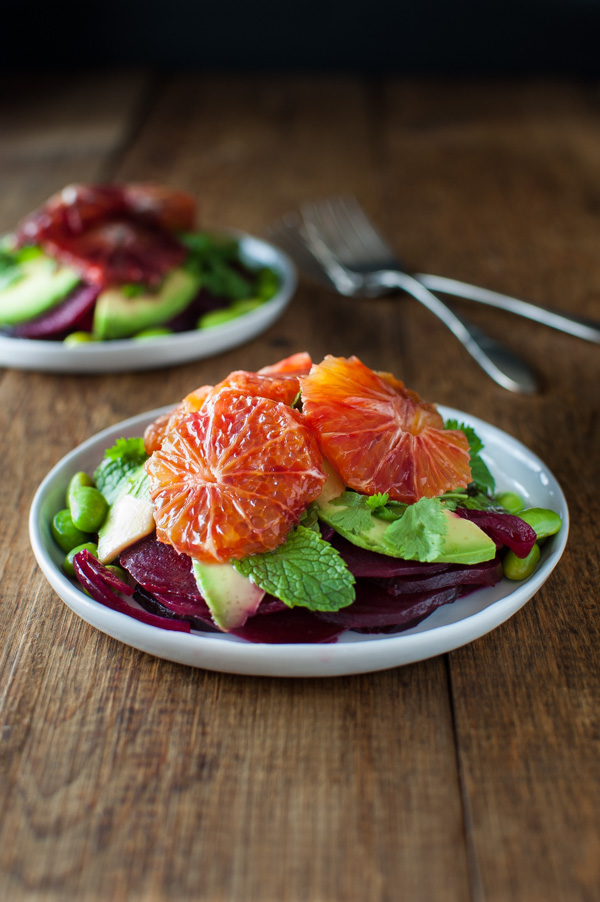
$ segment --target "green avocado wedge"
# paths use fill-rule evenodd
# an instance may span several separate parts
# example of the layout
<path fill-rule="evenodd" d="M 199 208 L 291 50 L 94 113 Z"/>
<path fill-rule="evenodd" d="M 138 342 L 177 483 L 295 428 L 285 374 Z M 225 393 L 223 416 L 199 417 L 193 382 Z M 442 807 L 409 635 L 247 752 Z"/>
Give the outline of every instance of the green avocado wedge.
<path fill-rule="evenodd" d="M 443 509 L 446 527 L 441 548 L 436 557 L 427 557 L 426 561 L 440 563 L 475 564 L 494 559 L 496 552 L 495 543 L 476 524 L 457 515 L 449 510 Z M 319 519 L 336 530 L 342 537 L 362 548 L 392 557 L 397 556 L 391 549 L 390 543 L 386 541 L 385 534 L 390 526 L 390 522 L 371 515 L 368 528 L 351 531 L 341 527 L 336 516 L 346 507 L 339 499 L 327 500 L 320 498 L 317 501 Z M 410 559 L 422 559 L 417 556 L 402 555 Z"/>
<path fill-rule="evenodd" d="M 226 632 L 242 626 L 256 611 L 266 592 L 256 585 L 247 577 L 241 574 L 229 563 L 205 563 L 192 558 L 192 572 L 199 590 L 209 608 L 214 622 L 221 630 Z"/>
<path fill-rule="evenodd" d="M 153 292 L 147 291 L 135 296 L 128 296 L 118 287 L 113 287 L 102 292 L 96 301 L 93 326 L 93 334 L 96 339 L 103 340 L 128 338 L 144 330 L 160 326 L 183 311 L 194 298 L 201 284 L 200 276 L 180 267 L 169 273 L 158 290 Z"/>
<path fill-rule="evenodd" d="M 13 280 L 0 291 L 0 325 L 16 325 L 27 322 L 51 309 L 63 300 L 80 281 L 80 276 L 75 270 L 59 265 L 55 261 L 41 253 L 30 259 L 19 263 Z"/>

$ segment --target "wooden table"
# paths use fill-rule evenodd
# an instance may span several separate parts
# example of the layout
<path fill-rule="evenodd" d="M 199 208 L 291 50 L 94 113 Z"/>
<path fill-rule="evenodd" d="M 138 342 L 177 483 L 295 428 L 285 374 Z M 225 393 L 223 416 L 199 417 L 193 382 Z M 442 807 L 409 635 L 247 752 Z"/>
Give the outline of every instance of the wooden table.
<path fill-rule="evenodd" d="M 513 396 L 490 381 L 437 320 L 411 300 L 349 302 L 304 282 L 283 318 L 264 335 L 235 351 L 182 367 L 144 373 L 84 376 L 4 370 L 0 377 L 2 423 L 0 668 L 1 736 L 0 896 L 7 900 L 274 902 L 392 902 L 559 902 L 598 899 L 600 891 L 600 626 L 598 585 L 600 416 L 599 347 L 503 313 L 465 304 L 459 308 L 530 361 L 543 379 L 543 392 L 533 397 Z M 28 547 L 27 516 L 33 493 L 44 475 L 69 450 L 96 432 L 140 411 L 175 402 L 195 386 L 220 380 L 233 368 L 253 369 L 303 348 L 320 356 L 356 354 L 375 368 L 390 370 L 429 400 L 455 406 L 509 431 L 544 459 L 568 493 L 572 522 L 570 541 L 560 565 L 534 599 L 496 631 L 448 655 L 386 672 L 325 680 L 253 678 L 188 669 L 128 648 L 89 627 L 66 608 L 44 580 Z M 304 199 L 354 192 L 415 269 L 453 276 L 590 316 L 600 317 L 600 111 L 597 88 L 562 82 L 488 83 L 313 77 L 152 76 L 141 71 L 18 78 L 1 96 L 0 229 L 6 229 L 66 182 L 93 180 L 154 179 L 190 190 L 198 197 L 203 224 L 257 231 Z"/>

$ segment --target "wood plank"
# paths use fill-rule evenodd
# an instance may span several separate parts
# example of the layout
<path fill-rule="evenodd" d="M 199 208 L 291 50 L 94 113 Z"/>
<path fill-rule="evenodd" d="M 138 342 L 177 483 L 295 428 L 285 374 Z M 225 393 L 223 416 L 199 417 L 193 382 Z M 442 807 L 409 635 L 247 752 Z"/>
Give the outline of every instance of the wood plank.
<path fill-rule="evenodd" d="M 516 399 L 473 378 L 472 367 L 457 369 L 455 351 L 420 310 L 410 310 L 419 328 L 433 337 L 437 364 L 426 375 L 428 390 L 503 427 L 537 452 L 564 481 L 571 511 L 573 537 L 559 569 L 526 608 L 495 633 L 449 656 L 460 766 L 464 786 L 467 832 L 475 897 L 491 901 L 593 899 L 600 884 L 599 682 L 598 603 L 599 434 L 598 347 L 488 310 L 483 316 L 465 303 L 462 308 L 529 358 L 546 377 L 547 393 L 531 398 Z M 402 82 L 386 91 L 387 140 L 385 145 L 386 193 L 393 203 L 379 211 L 418 269 L 453 276 L 597 317 L 597 214 L 589 199 L 596 194 L 600 171 L 589 152 L 591 136 L 599 134 L 598 110 L 591 93 L 576 86 L 527 84 L 518 92 L 488 85 Z"/>

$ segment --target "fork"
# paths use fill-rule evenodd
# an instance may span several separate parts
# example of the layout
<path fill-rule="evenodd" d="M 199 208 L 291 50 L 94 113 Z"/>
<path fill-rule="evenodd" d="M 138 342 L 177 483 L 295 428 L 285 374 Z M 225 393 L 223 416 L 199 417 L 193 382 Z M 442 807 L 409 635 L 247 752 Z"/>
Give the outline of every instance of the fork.
<path fill-rule="evenodd" d="M 269 229 L 270 237 L 282 246 L 305 272 L 345 296 L 379 297 L 399 288 L 412 295 L 443 321 L 487 374 L 502 387 L 511 391 L 530 394 L 537 390 L 537 380 L 529 367 L 506 348 L 458 315 L 414 278 L 398 268 L 398 261 L 390 254 L 387 258 L 388 268 L 384 268 L 381 256 L 374 261 L 369 257 L 373 243 L 368 246 L 353 225 L 348 202 L 327 201 L 322 204 L 306 204 L 301 207 L 302 216 L 290 212 Z"/>
<path fill-rule="evenodd" d="M 319 228 L 328 244 L 341 261 L 351 268 L 365 266 L 368 273 L 375 269 L 407 272 L 405 266 L 375 227 L 354 197 L 342 198 L 332 198 L 321 203 L 306 204 L 302 208 L 303 216 Z M 431 291 L 454 296 L 502 309 L 594 343 L 600 343 L 600 322 L 584 317 L 579 317 L 450 278 L 414 272 L 413 277 Z"/>

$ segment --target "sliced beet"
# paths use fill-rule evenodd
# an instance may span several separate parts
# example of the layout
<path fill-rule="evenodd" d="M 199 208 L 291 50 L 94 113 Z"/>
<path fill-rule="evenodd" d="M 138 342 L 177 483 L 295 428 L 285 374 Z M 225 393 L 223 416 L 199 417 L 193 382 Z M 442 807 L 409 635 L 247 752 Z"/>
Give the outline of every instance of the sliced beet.
<path fill-rule="evenodd" d="M 345 629 L 360 629 L 369 628 L 376 632 L 376 628 L 394 626 L 407 628 L 407 624 L 412 625 L 432 613 L 436 608 L 453 601 L 459 596 L 459 590 L 455 587 L 429 592 L 421 592 L 398 596 L 392 595 L 380 586 L 373 582 L 362 580 L 356 583 L 356 599 L 352 605 L 334 612 L 315 612 L 318 618 L 337 624 Z"/>
<path fill-rule="evenodd" d="M 159 542 L 153 533 L 122 552 L 119 559 L 121 566 L 130 573 L 137 582 L 153 594 L 160 593 L 172 594 L 176 596 L 186 596 L 192 599 L 202 599 L 191 569 L 191 560 L 187 555 L 179 554 L 171 545 Z"/>
<path fill-rule="evenodd" d="M 213 622 L 208 609 L 203 602 L 198 602 L 195 609 L 190 602 L 179 604 L 181 599 L 163 596 L 157 597 L 138 585 L 134 593 L 134 598 L 144 609 L 150 613 L 178 621 L 185 621 L 194 629 L 206 632 L 220 632 Z"/>
<path fill-rule="evenodd" d="M 182 312 L 165 323 L 164 325 L 175 332 L 192 331 L 197 328 L 198 319 L 204 314 L 213 310 L 222 309 L 230 306 L 230 300 L 221 298 L 216 298 L 210 294 L 204 289 L 200 289 L 196 296 Z"/>
<path fill-rule="evenodd" d="M 377 584 L 393 595 L 404 595 L 416 592 L 427 592 L 448 587 L 461 588 L 465 586 L 494 586 L 502 577 L 502 564 L 497 557 L 493 560 L 476 565 L 452 565 L 445 571 L 434 573 L 429 576 L 418 576 L 396 577 L 389 579 L 376 579 Z"/>
<path fill-rule="evenodd" d="M 450 564 L 442 563 L 428 563 L 416 561 L 408 561 L 367 550 L 353 544 L 336 534 L 329 542 L 337 549 L 347 565 L 351 573 L 356 577 L 381 577 L 385 578 L 398 576 L 429 575 L 441 572 L 449 568 Z"/>
<path fill-rule="evenodd" d="M 456 513 L 463 518 L 472 521 L 499 545 L 506 546 L 512 550 L 518 557 L 523 558 L 529 554 L 538 538 L 532 527 L 519 517 L 508 513 L 457 508 Z"/>
<path fill-rule="evenodd" d="M 243 627 L 232 631 L 233 635 L 254 643 L 277 644 L 297 643 L 303 644 L 329 643 L 334 641 L 340 633 L 344 631 L 345 627 L 320 619 L 311 611 L 301 608 L 286 609 L 263 615 L 250 618 Z"/>
<path fill-rule="evenodd" d="M 132 607 L 117 593 L 122 591 L 131 594 L 132 589 L 116 577 L 85 549 L 77 553 L 73 559 L 73 565 L 77 579 L 92 598 L 107 607 L 150 625 L 156 626 L 166 629 L 185 632 L 191 632 L 189 623 L 172 620 Z"/>
<path fill-rule="evenodd" d="M 92 326 L 94 305 L 99 293 L 99 287 L 87 284 L 82 284 L 75 287 L 57 306 L 26 323 L 15 326 L 11 333 L 16 337 L 35 339 L 50 339 L 59 340 L 63 338 L 69 333 L 75 330 L 89 331 Z"/>

